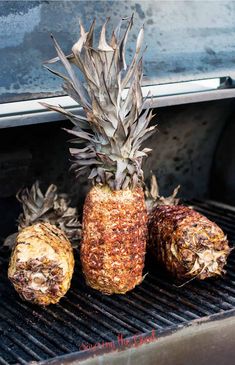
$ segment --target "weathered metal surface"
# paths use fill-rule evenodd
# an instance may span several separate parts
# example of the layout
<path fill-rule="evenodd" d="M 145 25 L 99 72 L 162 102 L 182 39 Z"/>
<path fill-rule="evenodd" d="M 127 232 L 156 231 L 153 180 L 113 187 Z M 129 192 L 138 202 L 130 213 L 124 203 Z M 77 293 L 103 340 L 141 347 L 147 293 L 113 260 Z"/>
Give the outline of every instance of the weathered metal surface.
<path fill-rule="evenodd" d="M 235 131 L 234 114 L 232 114 L 229 122 L 223 132 L 219 141 L 218 147 L 215 154 L 212 172 L 211 181 L 211 195 L 213 199 L 221 200 L 226 203 L 231 205 L 235 205 L 235 145 L 234 141 Z"/>
<path fill-rule="evenodd" d="M 162 108 L 156 110 L 157 115 L 152 123 L 158 123 L 158 130 L 155 135 L 151 137 L 147 144 L 153 150 L 144 165 L 146 179 L 150 174 L 150 170 L 157 174 L 162 195 L 169 195 L 177 184 L 181 185 L 179 196 L 186 198 L 198 197 L 202 198 L 209 197 L 211 168 L 217 144 L 229 116 L 234 113 L 235 105 L 232 99 Z M 86 176 L 81 177 L 76 184 L 73 174 L 68 172 L 70 164 L 68 134 L 60 128 L 72 126 L 69 121 L 58 121 L 57 124 L 45 124 L 9 129 L 2 129 L 0 135 L 0 160 L 2 153 L 11 152 L 13 148 L 29 150 L 32 155 L 32 160 L 27 175 L 23 181 L 15 177 L 15 190 L 19 189 L 24 185 L 30 186 L 37 179 L 43 182 L 46 186 L 52 182 L 58 185 L 60 190 L 69 192 L 73 195 L 75 203 L 82 203 L 88 189 Z M 6 196 L 5 192 L 6 188 L 0 183 L 0 197 Z M 12 179 L 12 175 L 5 176 L 5 181 Z"/>
<path fill-rule="evenodd" d="M 14 195 L 16 194 L 19 188 L 24 182 L 27 177 L 28 171 L 31 161 L 31 154 L 29 150 L 24 148 L 19 148 L 18 149 L 16 145 L 14 152 L 11 148 L 4 151 L 4 147 L 0 152 L 0 192 L 1 190 L 0 196 L 2 197 Z"/>
<path fill-rule="evenodd" d="M 144 164 L 145 176 L 147 177 L 151 169 L 159 178 L 159 184 L 163 195 L 170 195 L 177 185 L 182 185 L 178 195 L 187 198 L 194 196 L 206 197 L 210 192 L 210 182 L 211 170 L 218 141 L 220 140 L 221 134 L 229 118 L 234 112 L 234 100 L 222 100 L 198 104 L 182 105 L 171 107 L 157 109 L 157 116 L 154 123 L 159 122 L 158 132 L 148 140 L 148 147 L 152 148 L 152 152 Z M 221 171 L 226 172 L 226 164 L 224 163 Z M 231 162 L 234 161 L 233 154 L 230 154 Z M 223 193 L 219 194 L 222 200 Z"/>
<path fill-rule="evenodd" d="M 147 98 L 146 107 L 155 108 L 184 104 L 196 103 L 214 100 L 228 99 L 235 98 L 235 87 L 225 88 L 220 87 L 220 78 L 214 78 L 216 79 L 196 80 L 192 81 L 157 85 L 148 85 L 142 87 L 143 96 L 152 95 Z M 20 101 L 14 102 L 2 103 L 0 110 L 0 129 L 19 126 L 52 122 L 56 122 L 60 120 L 64 120 L 64 116 L 57 112 L 51 111 L 40 105 L 39 102 L 46 102 L 55 105 L 59 105 L 75 114 L 84 114 L 84 112 L 80 106 L 72 99 L 68 96 L 56 96 L 54 97 Z"/>
<path fill-rule="evenodd" d="M 235 28 L 234 24 L 235 12 L 235 3 L 231 1 L 161 1 L 78 1 L 1 1 L 0 6 L 0 60 L 1 66 L 0 89 L 0 102 L 6 102 L 10 100 L 24 100 L 61 93 L 61 82 L 42 68 L 42 61 L 54 57 L 55 53 L 50 38 L 50 33 L 52 32 L 66 53 L 70 51 L 72 43 L 77 40 L 79 33 L 78 18 L 82 18 L 87 27 L 95 15 L 99 26 L 106 16 L 111 16 L 110 26 L 116 24 L 121 17 L 130 16 L 133 11 L 135 12 L 135 24 L 131 36 L 131 42 L 126 49 L 129 55 L 134 47 L 137 30 L 145 23 L 145 40 L 148 47 L 145 57 L 145 75 L 150 81 L 154 78 L 158 83 L 172 82 L 200 78 L 231 75 L 235 75 Z"/>
<path fill-rule="evenodd" d="M 217 320 L 213 320 L 213 315 L 196 322 L 190 326 L 158 336 L 157 331 L 147 336 L 142 336 L 142 345 L 138 347 L 139 338 L 125 340 L 128 345 L 123 340 L 123 344 L 113 342 L 113 348 L 104 350 L 94 349 L 88 350 L 83 353 L 76 353 L 56 358 L 50 361 L 44 361 L 40 365 L 58 365 L 62 363 L 65 365 L 79 365 L 121 365 L 126 364 L 133 365 L 137 364 L 154 365 L 167 365 L 178 364 L 185 365 L 189 364 L 194 365 L 206 365 L 212 363 L 215 365 L 230 365 L 235 353 L 234 347 L 235 321 L 234 312 L 231 316 L 223 318 L 225 315 L 216 316 Z M 151 339 L 152 336 L 153 340 L 145 342 L 145 339 Z"/>

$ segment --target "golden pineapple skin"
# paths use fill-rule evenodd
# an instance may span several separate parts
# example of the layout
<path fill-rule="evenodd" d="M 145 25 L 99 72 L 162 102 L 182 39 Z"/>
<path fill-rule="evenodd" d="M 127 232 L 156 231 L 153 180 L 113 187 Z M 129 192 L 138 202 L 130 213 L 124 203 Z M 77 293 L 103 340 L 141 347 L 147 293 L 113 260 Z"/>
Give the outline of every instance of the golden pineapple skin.
<path fill-rule="evenodd" d="M 74 259 L 72 246 L 62 231 L 55 226 L 48 223 L 39 223 L 23 229 L 17 236 L 10 260 L 8 271 L 8 276 L 14 287 L 21 297 L 23 299 L 39 305 L 44 306 L 57 303 L 66 293 L 69 289 L 74 268 Z"/>
<path fill-rule="evenodd" d="M 116 293 L 123 294 L 132 289 L 137 285 L 141 283 L 143 279 L 142 274 L 144 264 L 146 248 L 147 228 L 147 215 L 143 191 L 140 187 L 133 190 L 126 190 L 112 191 L 106 186 L 96 186 L 91 189 L 86 198 L 83 214 L 83 238 L 81 248 L 81 259 L 83 271 L 88 285 L 108 295 Z"/>
<path fill-rule="evenodd" d="M 150 214 L 148 222 L 149 234 L 149 248 L 151 253 L 159 262 L 163 264 L 172 275 L 180 279 L 190 279 L 196 277 L 201 280 L 218 275 L 222 274 L 227 257 L 231 250 L 229 247 L 227 239 L 222 230 L 213 222 L 194 210 L 184 206 L 161 205 L 155 207 Z"/>

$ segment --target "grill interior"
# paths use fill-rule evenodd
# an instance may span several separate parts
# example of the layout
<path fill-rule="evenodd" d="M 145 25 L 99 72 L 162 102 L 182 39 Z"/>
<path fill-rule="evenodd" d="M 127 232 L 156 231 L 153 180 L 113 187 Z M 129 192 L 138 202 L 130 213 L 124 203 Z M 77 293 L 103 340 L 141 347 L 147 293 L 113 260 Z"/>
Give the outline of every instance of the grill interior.
<path fill-rule="evenodd" d="M 8 252 L 0 251 L 0 258 L 0 304 L 0 364 L 26 364 L 32 361 L 41 361 L 85 349 L 85 346 L 108 341 L 116 341 L 119 334 L 125 337 L 146 333 L 156 329 L 156 337 L 165 331 L 211 315 L 222 313 L 232 310 L 235 306 L 235 253 L 231 253 L 227 267 L 227 274 L 222 278 L 198 282 L 196 280 L 182 287 L 177 287 L 171 278 L 167 277 L 163 270 L 156 267 L 148 268 L 149 272 L 143 283 L 131 292 L 124 296 L 105 296 L 87 287 L 81 274 L 81 270 L 78 259 L 71 289 L 59 304 L 45 308 L 34 306 L 20 300 L 7 279 L 7 267 L 9 256 Z M 235 244 L 235 209 L 212 202 L 195 200 L 188 203 L 219 224 L 228 235 L 231 245 Z"/>

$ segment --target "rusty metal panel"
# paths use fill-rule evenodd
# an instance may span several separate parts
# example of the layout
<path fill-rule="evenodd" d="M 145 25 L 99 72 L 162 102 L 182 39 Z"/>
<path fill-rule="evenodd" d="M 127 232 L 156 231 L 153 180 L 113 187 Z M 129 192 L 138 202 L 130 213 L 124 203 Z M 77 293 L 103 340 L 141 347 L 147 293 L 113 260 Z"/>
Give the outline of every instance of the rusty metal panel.
<path fill-rule="evenodd" d="M 0 102 L 31 99 L 53 95 L 61 95 L 61 82 L 41 67 L 43 61 L 55 55 L 50 38 L 51 31 L 59 42 L 65 52 L 69 52 L 72 44 L 79 37 L 79 29 L 78 20 L 80 16 L 87 27 L 90 23 L 92 18 L 96 15 L 98 28 L 106 16 L 111 16 L 110 26 L 115 25 L 122 16 L 129 16 L 135 11 L 135 24 L 127 51 L 129 55 L 133 49 L 137 30 L 145 23 L 145 40 L 148 47 L 145 57 L 145 74 L 150 83 L 163 83 L 210 77 L 233 75 L 235 67 L 235 1 L 154 1 L 150 0 L 142 1 L 59 1 L 0 1 L 0 62 L 1 66 L 0 81 Z"/>

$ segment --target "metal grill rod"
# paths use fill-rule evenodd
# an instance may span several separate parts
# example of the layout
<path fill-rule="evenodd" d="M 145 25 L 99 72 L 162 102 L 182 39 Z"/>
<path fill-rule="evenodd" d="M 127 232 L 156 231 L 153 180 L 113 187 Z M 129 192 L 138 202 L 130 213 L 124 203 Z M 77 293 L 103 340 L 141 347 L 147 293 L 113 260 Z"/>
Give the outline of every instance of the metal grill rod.
<path fill-rule="evenodd" d="M 0 311 L 0 317 L 1 319 L 6 321 L 12 328 L 17 329 L 17 331 L 21 333 L 24 337 L 29 339 L 31 341 L 38 347 L 49 355 L 52 356 L 56 356 L 56 353 L 51 350 L 39 341 L 33 336 L 28 333 L 27 332 L 26 330 L 21 327 L 16 323 L 11 320 L 7 314 L 7 316 L 3 316 Z M 3 306 L 6 311 L 8 309 L 3 301 L 2 303 L 1 301 L 1 306 L 2 308 Z"/>
<path fill-rule="evenodd" d="M 135 323 L 133 325 L 133 322 L 127 318 L 126 318 L 120 313 L 118 313 L 118 318 L 117 316 L 117 312 L 112 308 L 106 305 L 102 302 L 102 307 L 104 308 L 103 312 L 103 314 L 105 310 L 107 316 L 112 320 L 113 320 L 123 326 L 130 329 L 130 331 L 134 334 L 139 330 L 141 330 L 141 327 Z M 96 296 L 92 297 L 93 306 L 98 310 L 100 310 L 99 306 L 100 304 L 100 302 L 94 298 Z M 74 296 L 78 296 L 76 292 L 72 289 L 70 291 Z M 95 302 L 95 307 L 94 305 Z"/>
<path fill-rule="evenodd" d="M 31 323 L 30 326 L 37 332 L 51 343 L 55 345 L 57 349 L 61 349 L 60 348 L 65 352 L 69 352 L 69 348 L 65 346 L 59 342 L 53 337 L 49 335 L 35 324 L 36 323 Z M 8 305 L 2 300 L 1 303 L 1 305 L 8 308 L 6 309 L 17 317 L 19 315 L 18 311 L 13 309 L 13 308 Z M 53 353 L 53 356 L 56 356 L 55 352 L 54 352 L 47 347 L 44 349 L 46 350 L 44 351 L 48 353 L 51 352 Z M 22 305 L 21 308 L 24 308 L 24 305 Z M 26 338 L 28 335 L 27 333 Z M 19 304 L 18 302 L 17 304 Z"/>
<path fill-rule="evenodd" d="M 15 352 L 10 349 L 12 348 L 10 348 L 4 344 L 0 342 L 0 348 L 1 348 L 6 352 L 10 354 L 17 362 L 18 363 L 23 364 L 21 365 L 25 365 L 27 364 L 27 360 L 26 362 L 20 355 L 15 354 Z"/>

